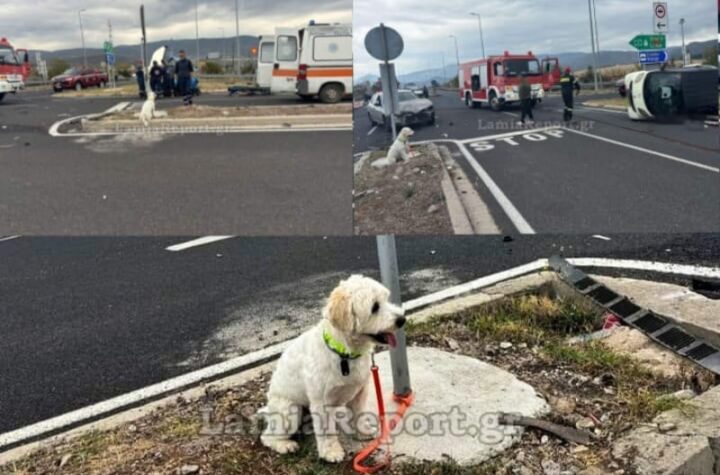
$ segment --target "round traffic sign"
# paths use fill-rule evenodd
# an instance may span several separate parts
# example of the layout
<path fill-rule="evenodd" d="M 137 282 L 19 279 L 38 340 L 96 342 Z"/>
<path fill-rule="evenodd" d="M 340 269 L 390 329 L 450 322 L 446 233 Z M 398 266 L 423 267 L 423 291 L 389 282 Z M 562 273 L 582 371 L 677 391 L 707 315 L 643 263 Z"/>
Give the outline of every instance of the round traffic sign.
<path fill-rule="evenodd" d="M 664 5 L 662 4 L 657 4 L 655 7 L 655 13 L 657 18 L 664 18 L 666 14 L 666 9 Z"/>
<path fill-rule="evenodd" d="M 379 60 L 384 61 L 390 61 L 395 59 L 400 56 L 404 48 L 404 43 L 402 38 L 397 31 L 381 24 L 381 25 L 370 30 L 367 34 L 364 41 L 366 49 L 370 55 Z"/>

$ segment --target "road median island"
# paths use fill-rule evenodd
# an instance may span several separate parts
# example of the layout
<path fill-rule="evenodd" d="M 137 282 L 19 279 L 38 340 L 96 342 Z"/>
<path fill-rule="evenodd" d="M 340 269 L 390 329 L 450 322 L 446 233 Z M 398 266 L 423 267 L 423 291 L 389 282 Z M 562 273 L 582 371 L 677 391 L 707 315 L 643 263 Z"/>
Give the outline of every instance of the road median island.
<path fill-rule="evenodd" d="M 426 414 L 426 432 L 418 434 L 417 427 L 401 427 L 394 434 L 394 465 L 383 473 L 393 475 L 448 473 L 458 474 L 537 473 L 643 473 L 643 452 L 611 450 L 617 444 L 640 444 L 627 438 L 649 427 L 668 435 L 667 447 L 675 443 L 671 435 L 700 432 L 711 441 L 698 460 L 702 473 L 711 473 L 714 457 L 712 443 L 717 440 L 717 386 L 712 374 L 653 344 L 640 334 L 657 354 L 679 365 L 674 371 L 652 359 L 635 359 L 635 350 L 612 340 L 612 331 L 601 338 L 594 337 L 606 322 L 604 313 L 582 297 L 570 297 L 554 277 L 546 273 L 542 279 L 517 278 L 518 285 L 500 292 L 514 280 L 498 286 L 498 297 L 443 309 L 426 308 L 427 318 L 415 319 L 411 313 L 407 327 L 411 364 L 416 363 L 416 382 L 431 374 L 419 373 L 417 352 L 441 352 L 452 360 L 473 359 L 478 374 L 435 373 L 440 382 L 471 378 L 477 388 L 461 397 L 489 404 L 512 404 L 512 397 L 489 396 L 495 391 L 522 385 L 545 409 L 535 416 L 565 428 L 561 433 L 586 438 L 588 444 L 572 443 L 548 431 L 511 425 L 486 437 L 472 436 L 452 424 L 451 408 L 446 408 L 450 419 L 442 420 L 443 411 Z M 311 433 L 299 434 L 300 450 L 292 455 L 277 455 L 261 445 L 258 438 L 261 425 L 255 412 L 263 406 L 272 368 L 265 365 L 234 384 L 214 383 L 196 391 L 194 396 L 177 397 L 133 419 L 41 445 L 39 449 L 0 466 L 0 474 L 61 473 L 69 475 L 102 474 L 289 474 L 316 473 L 343 475 L 353 473 L 351 456 L 336 466 L 319 461 Z M 442 455 L 437 458 L 427 452 L 406 450 L 423 439 L 432 443 Z M 416 388 L 416 409 L 422 407 L 423 395 L 445 390 L 426 386 Z M 349 436 L 342 439 L 350 454 L 356 452 L 363 444 Z M 489 419 L 472 426 L 484 433 L 495 423 Z M 390 371 L 385 352 L 379 355 L 381 370 Z M 463 461 L 461 456 L 472 446 L 478 449 Z M 489 374 L 501 380 L 489 383 Z M 491 287 L 482 292 L 494 297 Z M 424 415 L 417 413 L 412 418 L 415 422 Z M 681 414 L 697 414 L 693 420 Z"/>
<path fill-rule="evenodd" d="M 144 126 L 138 116 L 138 109 L 128 109 L 97 117 L 83 120 L 82 129 L 86 132 L 173 132 L 182 133 L 183 129 L 206 129 L 220 132 L 224 129 L 230 130 L 255 129 L 302 129 L 333 128 L 344 129 L 352 126 L 351 104 L 342 103 L 330 105 L 248 106 L 230 107 L 218 107 L 199 105 L 188 107 L 179 106 L 157 111 L 157 116 L 151 120 L 148 126 Z"/>

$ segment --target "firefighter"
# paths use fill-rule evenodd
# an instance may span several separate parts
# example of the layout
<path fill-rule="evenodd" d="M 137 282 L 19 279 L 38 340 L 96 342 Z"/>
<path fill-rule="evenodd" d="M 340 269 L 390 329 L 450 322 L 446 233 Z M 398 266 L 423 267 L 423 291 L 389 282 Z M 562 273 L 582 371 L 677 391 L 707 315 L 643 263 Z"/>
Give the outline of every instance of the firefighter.
<path fill-rule="evenodd" d="M 560 78 L 560 82 L 564 107 L 564 121 L 568 122 L 572 120 L 573 110 L 573 92 L 579 95 L 580 86 L 569 67 L 568 67 Z"/>

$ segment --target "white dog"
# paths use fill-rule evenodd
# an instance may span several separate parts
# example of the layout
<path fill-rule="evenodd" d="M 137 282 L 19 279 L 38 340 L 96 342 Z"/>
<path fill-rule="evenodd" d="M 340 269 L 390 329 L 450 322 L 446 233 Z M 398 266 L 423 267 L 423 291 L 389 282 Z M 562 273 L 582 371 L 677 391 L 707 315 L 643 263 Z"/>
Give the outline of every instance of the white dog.
<path fill-rule="evenodd" d="M 404 127 L 398 134 L 396 139 L 389 150 L 387 156 L 376 160 L 371 163 L 372 167 L 379 169 L 383 168 L 401 161 L 408 161 L 410 158 L 410 154 L 409 137 L 413 135 L 414 131 L 408 127 Z"/>
<path fill-rule="evenodd" d="M 155 104 L 156 94 L 152 91 L 147 92 L 147 97 L 143 105 L 139 117 L 146 128 L 150 121 L 157 116 L 155 108 Z"/>
<path fill-rule="evenodd" d="M 350 417 L 364 411 L 366 398 L 371 389 L 370 382 L 371 352 L 376 344 L 395 346 L 394 331 L 404 325 L 403 310 L 388 301 L 389 291 L 375 280 L 357 274 L 340 283 L 332 292 L 322 313 L 323 319 L 317 325 L 294 340 L 281 356 L 270 383 L 267 406 L 261 410 L 268 424 L 261 438 L 264 445 L 280 453 L 294 453 L 299 447 L 298 443 L 290 438 L 300 429 L 303 408 L 310 409 L 319 457 L 330 462 L 340 462 L 346 457 L 337 433 L 322 429 L 330 417 L 336 420 L 341 413 L 361 436 L 371 435 L 370 421 Z"/>

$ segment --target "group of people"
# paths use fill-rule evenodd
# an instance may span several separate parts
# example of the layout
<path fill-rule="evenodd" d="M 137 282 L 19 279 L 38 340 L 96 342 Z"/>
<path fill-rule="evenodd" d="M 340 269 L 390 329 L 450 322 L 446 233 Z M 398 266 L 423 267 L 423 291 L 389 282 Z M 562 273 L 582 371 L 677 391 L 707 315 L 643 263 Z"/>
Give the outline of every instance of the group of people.
<path fill-rule="evenodd" d="M 574 94 L 578 94 L 580 90 L 580 84 L 572 73 L 571 68 L 566 68 L 563 75 L 560 78 L 561 93 L 564 104 L 564 110 L 563 119 L 566 123 L 572 121 L 574 102 Z M 530 121 L 535 122 L 532 111 L 533 103 L 531 86 L 527 79 L 526 73 L 522 73 L 518 92 L 521 104 L 521 116 L 520 125 L 524 125 L 527 117 Z"/>
<path fill-rule="evenodd" d="M 154 92 L 157 97 L 166 96 L 172 96 L 175 91 L 183 97 L 183 101 L 185 105 L 191 105 L 193 96 L 192 76 L 195 70 L 192 62 L 187 58 L 184 50 L 179 50 L 179 58 L 173 68 L 168 67 L 164 60 L 159 63 L 154 60 L 149 72 L 149 83 L 150 89 Z M 135 71 L 142 96 L 145 91 L 145 80 L 144 73 L 141 66 Z"/>

